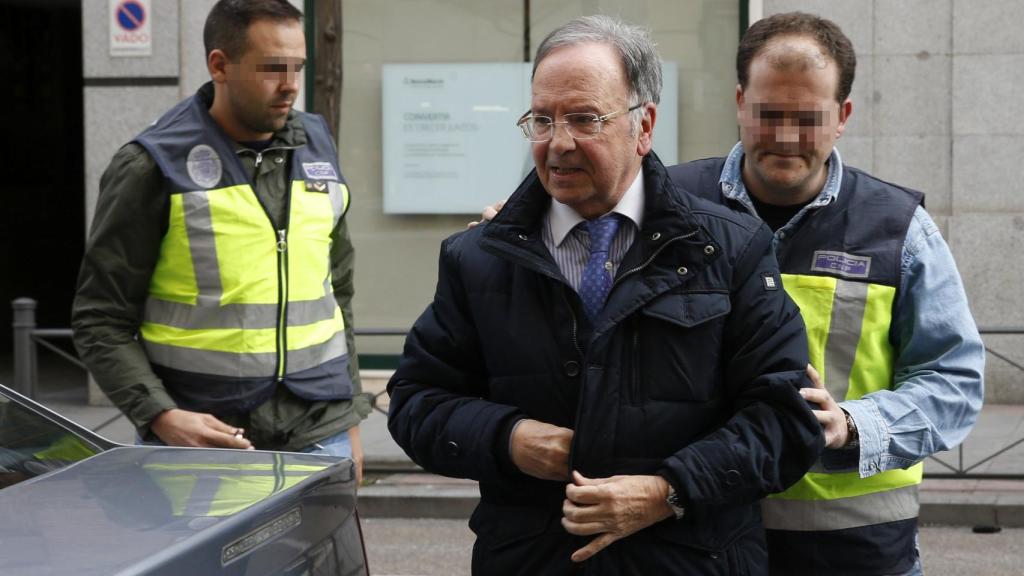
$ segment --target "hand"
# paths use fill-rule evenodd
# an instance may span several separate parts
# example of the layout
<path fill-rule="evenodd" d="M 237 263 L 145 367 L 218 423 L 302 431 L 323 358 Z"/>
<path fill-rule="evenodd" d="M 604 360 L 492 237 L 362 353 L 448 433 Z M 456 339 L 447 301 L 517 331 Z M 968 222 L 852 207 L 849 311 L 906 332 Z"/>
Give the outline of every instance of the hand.
<path fill-rule="evenodd" d="M 831 395 L 825 388 L 818 373 L 809 363 L 807 373 L 814 386 L 813 388 L 802 388 L 798 391 L 805 400 L 818 404 L 822 409 L 812 411 L 824 429 L 826 448 L 837 449 L 846 445 L 849 439 L 846 421 L 846 413 L 840 408 Z"/>
<path fill-rule="evenodd" d="M 520 471 L 531 476 L 545 480 L 565 481 L 569 477 L 568 460 L 573 434 L 573 430 L 525 418 L 517 424 L 513 431 L 510 442 L 511 460 Z"/>
<path fill-rule="evenodd" d="M 467 228 L 472 228 L 483 222 L 492 220 L 503 207 L 506 201 L 499 201 L 491 206 L 485 207 L 481 214 L 481 221 L 472 221 L 467 224 Z"/>
<path fill-rule="evenodd" d="M 250 441 L 243 437 L 244 430 L 228 425 L 210 414 L 193 412 L 175 408 L 160 413 L 150 424 L 152 430 L 163 442 L 170 446 L 207 447 L 245 449 L 254 449 Z"/>
<path fill-rule="evenodd" d="M 598 534 L 586 546 L 574 552 L 570 558 L 575 562 L 583 562 L 610 544 L 667 518 L 674 517 L 674 513 L 665 500 L 670 490 L 670 484 L 660 476 L 622 475 L 599 479 L 589 479 L 573 470 L 574 484 L 567 485 L 563 511 L 562 525 L 571 534 L 584 536 Z"/>
<path fill-rule="evenodd" d="M 358 425 L 349 428 L 348 432 L 352 453 L 352 459 L 355 466 L 356 480 L 357 489 L 361 485 L 363 477 L 363 470 L 364 456 L 361 444 L 360 434 Z"/>

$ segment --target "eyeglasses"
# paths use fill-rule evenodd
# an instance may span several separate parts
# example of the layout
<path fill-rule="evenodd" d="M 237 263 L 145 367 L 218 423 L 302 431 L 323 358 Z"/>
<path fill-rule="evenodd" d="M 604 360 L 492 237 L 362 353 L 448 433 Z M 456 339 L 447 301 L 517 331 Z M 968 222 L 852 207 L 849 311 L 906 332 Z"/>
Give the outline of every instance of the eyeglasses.
<path fill-rule="evenodd" d="M 547 116 L 533 115 L 528 111 L 515 123 L 522 131 L 525 138 L 531 142 L 539 143 L 551 140 L 554 134 L 554 130 L 557 125 L 563 125 L 570 136 L 577 140 L 593 139 L 600 134 L 604 123 L 613 118 L 633 111 L 641 107 L 644 103 L 640 103 L 626 109 L 613 112 L 601 116 L 591 113 L 570 113 L 562 116 L 562 121 L 555 121 Z"/>

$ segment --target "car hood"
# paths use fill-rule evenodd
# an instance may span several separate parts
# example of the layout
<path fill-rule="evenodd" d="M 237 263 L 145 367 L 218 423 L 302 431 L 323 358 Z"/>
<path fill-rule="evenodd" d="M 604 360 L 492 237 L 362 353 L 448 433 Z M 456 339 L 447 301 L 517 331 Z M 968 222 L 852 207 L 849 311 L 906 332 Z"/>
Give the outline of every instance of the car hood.
<path fill-rule="evenodd" d="M 296 540 L 322 541 L 355 510 L 355 485 L 351 461 L 319 456 L 274 452 L 154 447 L 124 447 L 112 449 L 62 469 L 0 490 L 0 555 L 3 571 L 21 574 L 44 573 L 108 574 L 125 573 L 174 573 L 180 570 L 219 563 L 225 573 L 253 574 L 262 572 L 247 565 L 277 541 L 287 542 L 295 555 Z"/>

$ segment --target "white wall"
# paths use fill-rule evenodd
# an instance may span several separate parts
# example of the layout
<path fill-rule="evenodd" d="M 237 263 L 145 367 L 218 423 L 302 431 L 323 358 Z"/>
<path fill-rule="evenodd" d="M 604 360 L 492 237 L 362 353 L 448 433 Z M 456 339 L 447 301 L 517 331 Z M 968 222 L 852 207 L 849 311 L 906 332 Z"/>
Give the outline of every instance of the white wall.
<path fill-rule="evenodd" d="M 854 2 L 831 0 L 763 0 L 765 14 L 797 10 L 816 13 L 835 21 L 852 40 L 859 60 L 853 92 L 854 112 L 849 129 L 838 144 L 845 160 L 880 177 L 925 192 L 927 209 L 939 224 L 957 260 L 977 323 L 986 328 L 1024 327 L 1024 181 L 1019 176 L 1024 150 L 1024 99 L 1024 39 L 1017 24 L 1024 18 L 1024 3 L 1012 0 L 861 0 Z M 1024 403 L 1024 375 L 1002 359 L 989 354 L 986 372 L 986 401 Z M 983 336 L 987 346 L 1019 364 L 1024 364 L 1024 336 Z"/>

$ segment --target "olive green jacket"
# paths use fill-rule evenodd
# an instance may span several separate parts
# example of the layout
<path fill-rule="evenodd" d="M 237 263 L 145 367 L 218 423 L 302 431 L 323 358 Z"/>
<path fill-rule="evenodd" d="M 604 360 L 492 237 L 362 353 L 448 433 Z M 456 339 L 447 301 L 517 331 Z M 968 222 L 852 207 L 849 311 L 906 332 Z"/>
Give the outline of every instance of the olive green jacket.
<path fill-rule="evenodd" d="M 100 192 L 82 265 L 72 312 L 75 347 L 101 389 L 135 426 L 141 438 L 150 437 L 149 425 L 156 416 L 176 405 L 154 372 L 137 337 L 152 275 L 168 223 L 170 204 L 163 175 L 156 163 L 140 144 L 128 143 L 117 152 L 100 180 Z M 362 394 L 353 330 L 354 318 L 352 310 L 354 253 L 345 217 L 340 218 L 332 234 L 331 263 L 333 293 L 344 314 L 354 400 L 307 402 L 280 385 L 272 398 L 249 413 L 236 416 L 216 415 L 231 425 L 246 428 L 246 435 L 258 449 L 299 450 L 359 423 L 371 411 L 370 399 Z M 307 139 L 301 122 L 293 111 L 284 127 L 274 134 L 270 145 L 262 154 L 262 162 L 256 167 L 256 152 L 239 143 L 236 148 L 243 166 L 252 175 L 253 189 L 275 224 L 284 220 L 291 147 L 303 146 Z M 206 84 L 198 94 L 212 103 L 212 84 Z"/>

